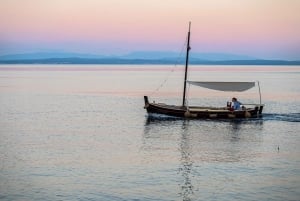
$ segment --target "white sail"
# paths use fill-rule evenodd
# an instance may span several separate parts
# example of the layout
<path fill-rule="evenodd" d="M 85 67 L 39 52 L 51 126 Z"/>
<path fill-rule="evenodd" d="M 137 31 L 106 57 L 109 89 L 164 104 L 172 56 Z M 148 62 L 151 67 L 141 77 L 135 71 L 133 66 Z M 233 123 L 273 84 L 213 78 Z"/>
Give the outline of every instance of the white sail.
<path fill-rule="evenodd" d="M 187 83 L 205 88 L 221 91 L 235 91 L 240 92 L 245 91 L 255 86 L 255 82 L 207 82 L 191 81 L 187 81 Z"/>

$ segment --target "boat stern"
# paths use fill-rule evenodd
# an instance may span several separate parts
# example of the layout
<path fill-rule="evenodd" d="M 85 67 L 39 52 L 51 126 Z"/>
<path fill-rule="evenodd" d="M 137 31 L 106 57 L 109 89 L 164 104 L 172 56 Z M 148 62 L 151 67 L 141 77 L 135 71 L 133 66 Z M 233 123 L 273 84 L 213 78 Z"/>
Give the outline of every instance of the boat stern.
<path fill-rule="evenodd" d="M 255 106 L 255 111 L 257 115 L 258 116 L 260 116 L 258 117 L 262 116 L 262 112 L 263 110 L 264 104 L 260 104 Z"/>
<path fill-rule="evenodd" d="M 262 114 L 263 109 L 264 105 L 260 105 L 259 108 L 259 114 Z"/>

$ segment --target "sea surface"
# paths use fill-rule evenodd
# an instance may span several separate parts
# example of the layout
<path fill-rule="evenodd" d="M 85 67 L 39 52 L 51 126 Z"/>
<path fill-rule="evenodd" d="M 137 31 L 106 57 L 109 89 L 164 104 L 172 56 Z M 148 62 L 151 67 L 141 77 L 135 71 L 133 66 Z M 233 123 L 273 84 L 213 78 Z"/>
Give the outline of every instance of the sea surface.
<path fill-rule="evenodd" d="M 266 200 L 271 201 L 300 200 L 300 66 L 190 66 L 189 79 L 205 81 L 259 81 L 262 102 L 265 106 L 262 118 L 242 120 L 188 120 L 160 115 L 148 115 L 144 108 L 143 96 L 148 95 L 150 101 L 181 104 L 183 84 L 183 66 L 155 65 L 37 65 L 0 65 L 0 200 L 41 200 L 45 201 L 62 200 L 90 200 L 113 201 L 130 200 L 151 201 L 242 200 Z M 188 86 L 188 105 L 223 106 L 234 96 L 244 103 L 260 103 L 258 87 L 242 93 L 228 92 L 219 92 Z"/>

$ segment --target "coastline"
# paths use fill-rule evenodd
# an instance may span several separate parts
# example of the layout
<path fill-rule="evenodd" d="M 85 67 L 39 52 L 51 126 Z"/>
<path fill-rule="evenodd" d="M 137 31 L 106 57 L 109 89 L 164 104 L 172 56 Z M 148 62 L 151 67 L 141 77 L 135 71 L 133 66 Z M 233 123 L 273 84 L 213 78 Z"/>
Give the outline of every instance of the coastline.
<path fill-rule="evenodd" d="M 160 59 L 129 59 L 113 58 L 97 59 L 75 58 L 51 58 L 47 59 L 31 59 L 9 60 L 0 60 L 0 64 L 126 64 L 137 65 L 135 64 L 142 65 L 157 65 L 184 64 L 184 61 L 176 61 L 172 59 L 168 60 Z M 254 60 L 233 60 L 215 61 L 197 60 L 191 59 L 190 64 L 193 65 L 300 65 L 300 61 L 275 60 L 260 60 L 262 59 Z"/>

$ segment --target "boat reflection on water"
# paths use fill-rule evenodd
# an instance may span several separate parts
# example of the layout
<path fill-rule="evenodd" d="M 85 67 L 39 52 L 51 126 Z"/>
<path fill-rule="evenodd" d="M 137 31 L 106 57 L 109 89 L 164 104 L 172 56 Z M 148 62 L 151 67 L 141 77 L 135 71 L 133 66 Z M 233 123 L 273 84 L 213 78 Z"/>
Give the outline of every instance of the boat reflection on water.
<path fill-rule="evenodd" d="M 179 173 L 182 177 L 182 183 L 180 184 L 181 190 L 180 194 L 182 198 L 183 201 L 187 201 L 191 200 L 191 197 L 194 193 L 194 186 L 193 186 L 191 178 L 193 165 L 193 159 L 191 147 L 191 144 L 188 132 L 188 122 L 184 121 L 183 120 L 182 131 L 180 146 L 179 150 L 181 154 L 179 169 Z"/>
<path fill-rule="evenodd" d="M 233 120 L 235 121 L 221 120 L 216 121 L 208 120 L 189 120 L 164 116 L 147 116 L 145 120 L 143 142 L 143 149 L 147 151 L 149 157 L 160 157 L 167 167 L 175 164 L 177 171 L 177 184 L 179 187 L 178 193 L 182 200 L 186 201 L 193 200 L 195 195 L 199 194 L 203 188 L 207 188 L 206 180 L 210 181 L 211 177 L 215 177 L 211 173 L 211 168 L 218 167 L 232 163 L 236 163 L 248 161 L 257 156 L 256 148 L 262 145 L 262 137 L 258 131 L 263 128 L 263 121 L 260 119 L 248 121 L 242 120 Z"/>

